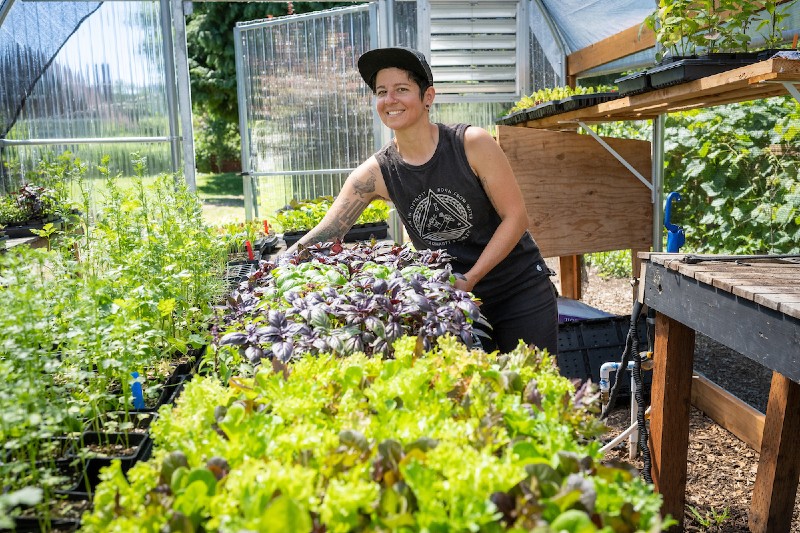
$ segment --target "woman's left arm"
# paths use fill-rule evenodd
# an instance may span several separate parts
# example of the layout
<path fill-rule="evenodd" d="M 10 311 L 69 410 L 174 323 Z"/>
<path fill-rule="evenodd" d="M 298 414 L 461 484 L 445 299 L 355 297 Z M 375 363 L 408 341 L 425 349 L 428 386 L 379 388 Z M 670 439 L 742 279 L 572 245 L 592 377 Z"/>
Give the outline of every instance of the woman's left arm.
<path fill-rule="evenodd" d="M 470 166 L 479 178 L 488 197 L 500 217 L 501 222 L 496 231 L 472 268 L 464 274 L 465 280 L 460 279 L 456 280 L 456 288 L 471 291 L 482 278 L 508 255 L 527 229 L 529 222 L 527 212 L 520 189 L 507 158 L 497 142 L 486 130 L 478 127 L 468 127 L 465 132 L 465 149 Z"/>

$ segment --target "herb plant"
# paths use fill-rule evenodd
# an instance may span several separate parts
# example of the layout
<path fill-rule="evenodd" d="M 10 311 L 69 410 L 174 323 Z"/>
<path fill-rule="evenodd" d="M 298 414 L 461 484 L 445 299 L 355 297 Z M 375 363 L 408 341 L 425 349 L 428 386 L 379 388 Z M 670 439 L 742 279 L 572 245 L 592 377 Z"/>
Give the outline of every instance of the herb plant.
<path fill-rule="evenodd" d="M 586 385 L 578 389 L 559 373 L 549 356 L 521 346 L 505 356 L 470 350 L 453 337 L 440 338 L 434 349 L 424 353 L 415 337 L 404 337 L 395 342 L 394 359 L 384 360 L 359 354 L 343 359 L 327 354 L 299 359 L 285 372 L 264 365 L 251 379 L 233 378 L 228 388 L 212 378 L 195 378 L 179 400 L 177 408 L 160 416 L 153 424 L 154 459 L 134 466 L 125 477 L 116 464 L 106 470 L 96 493 L 93 511 L 83 517 L 83 531 L 142 529 L 253 531 L 577 531 L 567 524 L 583 524 L 581 531 L 657 531 L 673 522 L 659 519 L 660 497 L 628 468 L 603 464 L 596 438 L 605 429 L 594 415 L 598 404 L 594 389 Z"/>
<path fill-rule="evenodd" d="M 326 243 L 303 249 L 291 255 L 281 256 L 281 263 L 262 262 L 258 271 L 228 296 L 227 309 L 215 347 L 222 352 L 237 352 L 241 360 L 256 364 L 265 358 L 285 363 L 302 355 L 330 352 L 341 355 L 363 352 L 369 355 L 391 355 L 393 342 L 404 334 L 419 335 L 426 348 L 435 338 L 449 333 L 458 337 L 469 347 L 473 344 L 474 324 L 482 322 L 477 304 L 468 293 L 455 289 L 451 270 L 445 266 L 450 258 L 444 251 L 414 251 L 409 247 L 363 243 L 345 247 L 337 243 Z"/>

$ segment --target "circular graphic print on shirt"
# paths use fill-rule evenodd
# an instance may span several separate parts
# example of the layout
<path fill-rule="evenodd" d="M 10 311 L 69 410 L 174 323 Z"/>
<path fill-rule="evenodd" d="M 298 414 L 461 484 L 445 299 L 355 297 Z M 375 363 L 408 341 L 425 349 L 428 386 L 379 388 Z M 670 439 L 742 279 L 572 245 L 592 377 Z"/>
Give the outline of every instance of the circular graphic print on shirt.
<path fill-rule="evenodd" d="M 462 196 L 448 189 L 440 188 L 435 191 L 429 190 L 412 202 L 410 219 L 418 234 L 428 243 L 432 246 L 441 246 L 464 239 L 469 235 L 469 231 L 472 227 L 472 209 Z"/>

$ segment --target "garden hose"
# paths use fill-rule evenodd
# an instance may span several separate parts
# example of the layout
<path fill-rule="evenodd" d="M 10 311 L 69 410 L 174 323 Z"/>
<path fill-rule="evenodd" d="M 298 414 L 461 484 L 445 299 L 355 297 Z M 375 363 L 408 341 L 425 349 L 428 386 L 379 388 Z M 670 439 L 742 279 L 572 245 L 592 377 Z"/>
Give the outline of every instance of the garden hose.
<path fill-rule="evenodd" d="M 616 372 L 614 382 L 608 400 L 601 413 L 600 418 L 605 419 L 616 399 L 620 382 L 620 376 L 627 367 L 631 354 L 634 358 L 633 378 L 635 390 L 630 392 L 635 396 L 638 407 L 636 419 L 639 430 L 638 448 L 642 454 L 643 466 L 642 475 L 645 481 L 652 484 L 650 451 L 648 444 L 649 437 L 646 425 L 644 400 L 642 392 L 643 387 L 642 378 L 642 363 L 639 351 L 638 321 L 643 305 L 637 298 L 634 302 L 630 320 L 630 325 L 620 364 L 620 370 Z"/>

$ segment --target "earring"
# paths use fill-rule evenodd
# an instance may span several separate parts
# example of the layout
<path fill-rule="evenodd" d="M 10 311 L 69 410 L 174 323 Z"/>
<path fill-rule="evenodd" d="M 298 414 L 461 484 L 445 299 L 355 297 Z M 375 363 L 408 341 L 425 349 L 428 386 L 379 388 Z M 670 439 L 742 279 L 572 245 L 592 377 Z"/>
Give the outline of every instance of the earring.
<path fill-rule="evenodd" d="M 429 110 L 431 106 L 429 105 L 431 104 L 426 104 L 425 107 L 428 111 Z"/>

